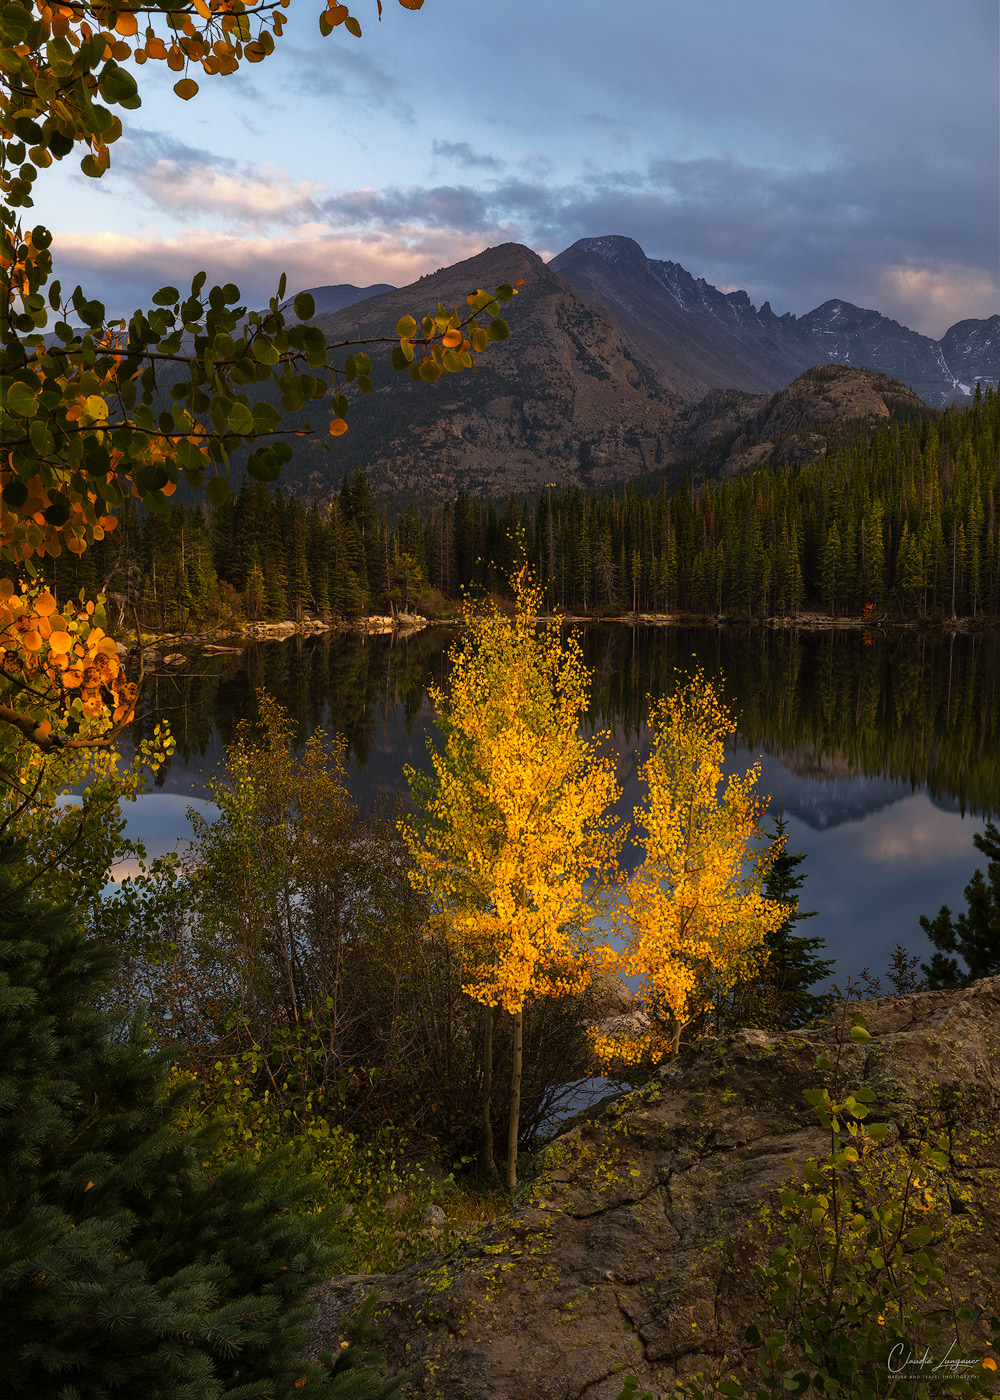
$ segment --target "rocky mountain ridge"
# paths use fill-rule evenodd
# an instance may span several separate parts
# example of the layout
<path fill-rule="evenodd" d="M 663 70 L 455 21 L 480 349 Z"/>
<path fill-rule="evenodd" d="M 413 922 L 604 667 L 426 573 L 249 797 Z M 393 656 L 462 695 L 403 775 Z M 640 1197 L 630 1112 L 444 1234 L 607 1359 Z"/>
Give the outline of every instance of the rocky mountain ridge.
<path fill-rule="evenodd" d="M 459 490 L 497 497 L 553 484 L 610 485 L 697 457 L 701 474 L 742 470 L 769 460 L 809 460 L 823 453 L 828 433 L 784 432 L 786 456 L 767 451 L 754 421 L 774 395 L 815 366 L 856 376 L 877 375 L 903 381 L 893 393 L 929 403 L 963 401 L 978 377 L 988 384 L 1000 373 L 1000 317 L 958 323 L 937 343 L 875 313 L 834 300 L 800 318 L 755 308 L 745 292 L 723 293 L 676 263 L 648 259 L 634 239 L 613 236 L 581 240 L 547 265 L 526 247 L 508 242 L 402 288 L 316 287 L 317 321 L 332 343 L 377 337 L 375 392 L 360 402 L 332 458 L 326 441 L 302 439 L 285 477 L 298 494 L 325 500 L 338 488 L 344 467 L 364 466 L 376 491 L 397 498 L 453 496 Z M 398 317 L 435 311 L 438 303 L 463 308 L 469 290 L 525 279 L 519 296 L 505 311 L 513 334 L 479 357 L 477 374 L 445 375 L 433 388 L 391 371 L 386 360 Z M 840 407 L 832 413 L 818 401 L 835 397 L 831 380 L 817 397 L 812 386 L 798 395 L 800 413 L 811 393 L 825 422 L 845 418 L 863 380 L 841 379 Z M 884 416 L 874 389 L 869 408 L 853 416 L 875 424 Z"/>
<path fill-rule="evenodd" d="M 745 291 L 722 292 L 673 262 L 648 258 L 635 240 L 619 235 L 581 239 L 551 261 L 550 266 L 586 300 L 604 307 L 614 316 L 637 358 L 649 367 L 663 388 L 689 397 L 716 387 L 772 393 L 815 364 L 836 363 L 873 370 L 901 380 L 933 408 L 969 400 L 978 381 L 995 386 L 1000 378 L 1000 315 L 957 323 L 937 342 L 877 313 L 834 298 L 802 316 L 776 315 L 766 301 L 758 310 Z"/>
<path fill-rule="evenodd" d="M 356 406 L 348 436 L 341 440 L 349 463 L 364 465 L 381 492 L 445 496 L 459 489 L 494 495 L 540 488 L 548 482 L 602 484 L 624 480 L 653 466 L 681 402 L 661 391 L 634 358 L 615 323 L 603 311 L 586 305 L 536 254 L 518 244 L 505 244 L 401 288 L 315 318 L 330 342 L 388 337 L 373 353 L 376 389 Z M 402 315 L 435 312 L 439 303 L 464 309 L 468 291 L 523 280 L 518 297 L 504 311 L 513 328 L 508 341 L 492 344 L 478 360 L 477 372 L 443 376 L 435 385 L 417 384 L 387 366 L 392 330 Z M 288 474 L 301 492 L 320 495 L 332 485 L 327 460 L 304 441 Z"/>

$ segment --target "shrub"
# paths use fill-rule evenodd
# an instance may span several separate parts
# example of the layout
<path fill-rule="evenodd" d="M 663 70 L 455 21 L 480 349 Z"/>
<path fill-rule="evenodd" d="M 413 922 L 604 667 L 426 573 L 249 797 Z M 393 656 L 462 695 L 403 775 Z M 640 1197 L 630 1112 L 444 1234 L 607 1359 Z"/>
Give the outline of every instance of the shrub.
<path fill-rule="evenodd" d="M 138 1014 L 129 1026 L 116 1023 L 97 1007 L 113 976 L 113 953 L 83 936 L 70 909 L 32 902 L 11 878 L 20 854 L 7 846 L 0 854 L 0 1388 L 6 1397 L 94 1400 L 130 1394 L 152 1400 L 278 1400 L 308 1382 L 309 1394 L 344 1400 L 386 1395 L 394 1389 L 370 1370 L 360 1334 L 332 1363 L 303 1361 L 312 1289 L 343 1257 L 331 1212 L 304 1218 L 296 1209 L 313 1188 L 287 1152 L 204 1170 L 205 1136 L 182 1131 L 177 1117 L 183 1092 L 166 1092 L 167 1065 L 151 1048 Z"/>

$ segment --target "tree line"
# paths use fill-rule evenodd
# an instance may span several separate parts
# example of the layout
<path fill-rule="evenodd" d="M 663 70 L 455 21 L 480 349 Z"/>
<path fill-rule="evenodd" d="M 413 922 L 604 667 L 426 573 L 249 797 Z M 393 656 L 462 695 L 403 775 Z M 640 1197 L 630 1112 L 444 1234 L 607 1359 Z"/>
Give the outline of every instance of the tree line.
<path fill-rule="evenodd" d="M 418 608 L 433 614 L 464 593 L 502 593 L 523 548 L 550 605 L 576 614 L 607 615 L 634 612 L 761 617 L 813 610 L 856 617 L 867 607 L 888 618 L 989 617 L 1000 614 L 1000 525 L 997 495 L 1000 425 L 997 394 L 989 389 L 970 406 L 929 419 L 894 424 L 832 450 L 817 464 L 768 466 L 732 479 L 697 484 L 693 475 L 673 486 L 662 474 L 605 494 L 575 486 L 547 487 L 535 499 L 478 499 L 462 491 L 452 500 L 419 508 L 414 502 L 394 518 L 376 501 L 363 471 L 349 472 L 329 503 L 308 503 L 247 478 L 238 494 L 215 507 L 179 503 L 154 511 L 124 507 L 117 531 L 81 555 L 66 554 L 46 564 L 46 576 L 60 596 L 104 588 L 152 626 L 176 626 L 186 619 L 235 615 L 256 621 Z"/>

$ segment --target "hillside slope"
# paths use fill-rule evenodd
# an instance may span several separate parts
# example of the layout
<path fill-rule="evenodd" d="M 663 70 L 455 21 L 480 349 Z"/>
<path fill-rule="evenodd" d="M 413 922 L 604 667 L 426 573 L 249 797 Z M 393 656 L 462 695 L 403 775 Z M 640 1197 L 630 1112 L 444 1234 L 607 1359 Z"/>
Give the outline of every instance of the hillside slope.
<path fill-rule="evenodd" d="M 333 460 L 304 442 L 287 474 L 297 490 L 322 496 L 338 485 L 344 465 L 364 464 L 375 488 L 387 492 L 441 497 L 459 489 L 501 495 L 511 490 L 529 490 L 549 482 L 605 483 L 624 479 L 650 468 L 680 406 L 678 399 L 662 394 L 634 358 L 617 327 L 604 312 L 588 306 L 528 248 L 507 243 L 397 290 L 389 291 L 317 320 L 331 342 L 389 335 L 403 313 L 419 315 L 436 310 L 437 302 L 464 310 L 467 292 L 525 279 L 519 295 L 504 311 L 512 331 L 508 342 L 493 345 L 480 357 L 478 372 L 443 376 L 434 387 L 412 381 L 387 367 L 388 344 L 374 354 L 376 391 L 356 404 L 349 434 L 338 441 Z"/>

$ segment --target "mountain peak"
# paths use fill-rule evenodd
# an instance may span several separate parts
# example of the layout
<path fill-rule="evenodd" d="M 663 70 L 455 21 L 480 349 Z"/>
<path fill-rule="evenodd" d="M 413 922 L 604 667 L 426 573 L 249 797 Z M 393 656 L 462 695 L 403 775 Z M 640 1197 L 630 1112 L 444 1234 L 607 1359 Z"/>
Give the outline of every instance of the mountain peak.
<path fill-rule="evenodd" d="M 584 299 L 612 313 L 640 362 L 650 367 L 661 387 L 693 399 L 716 387 L 753 392 L 775 392 L 815 364 L 836 364 L 883 373 L 903 381 L 931 406 L 940 407 L 969 398 L 976 383 L 995 384 L 1000 376 L 1000 317 L 959 323 L 938 342 L 911 330 L 874 309 L 860 307 L 842 298 L 831 298 L 803 316 L 776 316 L 768 301 L 758 311 L 745 290 L 722 291 L 675 262 L 648 258 L 635 240 L 619 234 L 579 240 L 548 265 Z"/>
<path fill-rule="evenodd" d="M 578 240 L 559 256 L 560 260 L 575 255 L 591 255 L 599 258 L 610 266 L 621 264 L 645 265 L 648 261 L 642 247 L 632 238 L 618 234 L 589 237 Z"/>

